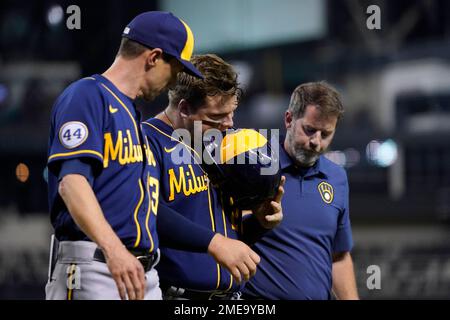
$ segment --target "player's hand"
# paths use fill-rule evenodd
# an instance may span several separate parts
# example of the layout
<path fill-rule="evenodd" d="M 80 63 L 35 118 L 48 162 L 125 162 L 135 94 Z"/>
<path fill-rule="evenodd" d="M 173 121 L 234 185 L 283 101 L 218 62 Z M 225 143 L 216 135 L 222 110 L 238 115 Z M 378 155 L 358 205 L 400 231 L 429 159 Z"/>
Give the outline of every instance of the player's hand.
<path fill-rule="evenodd" d="M 128 298 L 130 300 L 140 300 L 144 299 L 145 287 L 146 282 L 145 279 L 145 273 L 142 265 L 124 246 L 119 246 L 114 250 L 104 251 L 108 267 L 117 286 L 121 299 L 124 300 Z"/>
<path fill-rule="evenodd" d="M 241 283 L 242 277 L 247 282 L 256 272 L 257 265 L 260 261 L 260 257 L 246 244 L 238 240 L 227 238 L 220 234 L 216 234 L 212 239 L 208 247 L 208 252 L 220 265 L 224 267 L 230 272 L 237 283 Z"/>
<path fill-rule="evenodd" d="M 281 202 L 284 192 L 285 177 L 282 175 L 280 184 L 276 196 L 271 200 L 267 200 L 252 210 L 253 213 L 261 225 L 262 226 L 267 229 L 271 229 L 275 227 L 282 222 L 283 216 Z"/>

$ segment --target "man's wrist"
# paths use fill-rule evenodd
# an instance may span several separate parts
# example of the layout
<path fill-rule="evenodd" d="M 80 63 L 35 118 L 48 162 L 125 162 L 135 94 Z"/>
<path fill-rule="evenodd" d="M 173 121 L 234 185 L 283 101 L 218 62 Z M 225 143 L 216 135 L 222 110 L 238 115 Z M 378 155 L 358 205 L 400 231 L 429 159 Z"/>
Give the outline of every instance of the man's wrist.
<path fill-rule="evenodd" d="M 211 240 L 208 246 L 207 252 L 210 254 L 216 251 L 218 244 L 218 242 L 220 242 L 222 235 L 218 233 L 216 233 L 211 239 Z"/>

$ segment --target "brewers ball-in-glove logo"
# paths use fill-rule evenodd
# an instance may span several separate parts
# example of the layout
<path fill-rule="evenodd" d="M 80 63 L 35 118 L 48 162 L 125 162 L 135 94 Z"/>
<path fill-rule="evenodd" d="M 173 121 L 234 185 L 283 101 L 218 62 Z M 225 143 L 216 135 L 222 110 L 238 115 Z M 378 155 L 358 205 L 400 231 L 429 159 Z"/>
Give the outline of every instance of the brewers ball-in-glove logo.
<path fill-rule="evenodd" d="M 325 203 L 329 204 L 333 201 L 334 191 L 333 193 L 333 188 L 329 183 L 325 182 L 321 182 L 318 186 L 318 189 L 322 198 L 322 199 Z"/>
<path fill-rule="evenodd" d="M 59 139 L 63 146 L 69 149 L 72 149 L 77 147 L 84 143 L 88 136 L 88 130 L 87 126 L 83 123 L 78 121 L 72 121 L 64 124 L 61 128 L 59 132 Z"/>

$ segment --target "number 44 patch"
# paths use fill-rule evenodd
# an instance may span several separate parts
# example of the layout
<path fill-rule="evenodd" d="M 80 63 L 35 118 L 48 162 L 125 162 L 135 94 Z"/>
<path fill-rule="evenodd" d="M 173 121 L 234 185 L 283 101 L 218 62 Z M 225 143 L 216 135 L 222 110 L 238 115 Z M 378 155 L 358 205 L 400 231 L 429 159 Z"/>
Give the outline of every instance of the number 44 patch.
<path fill-rule="evenodd" d="M 71 149 L 75 148 L 79 146 L 85 142 L 89 134 L 87 126 L 83 123 L 78 121 L 72 121 L 64 124 L 61 128 L 59 132 L 59 139 L 62 145 L 66 148 Z"/>

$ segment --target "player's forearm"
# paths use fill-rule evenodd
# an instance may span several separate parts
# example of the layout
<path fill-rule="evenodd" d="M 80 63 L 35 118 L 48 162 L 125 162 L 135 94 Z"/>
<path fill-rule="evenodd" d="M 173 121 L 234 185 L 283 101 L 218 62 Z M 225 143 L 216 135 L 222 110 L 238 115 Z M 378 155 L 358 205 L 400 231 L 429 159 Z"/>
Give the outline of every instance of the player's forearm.
<path fill-rule="evenodd" d="M 160 202 L 158 209 L 158 218 L 157 227 L 158 237 L 162 246 L 164 246 L 175 249 L 196 252 L 207 252 L 210 243 L 215 234 L 212 230 L 206 228 L 188 219 L 181 214 L 167 206 L 161 203 Z"/>
<path fill-rule="evenodd" d="M 104 250 L 106 254 L 118 246 L 122 246 L 122 243 L 106 220 L 99 204 L 91 187 L 84 176 L 76 174 L 68 174 L 61 180 L 58 190 L 71 215 L 75 222 L 80 228 L 89 238 L 100 246 Z"/>
<path fill-rule="evenodd" d="M 333 262 L 332 271 L 333 291 L 337 299 L 342 300 L 355 300 L 359 299 L 354 272 L 353 264 L 351 256 L 349 252 L 347 252 L 341 257 Z"/>

